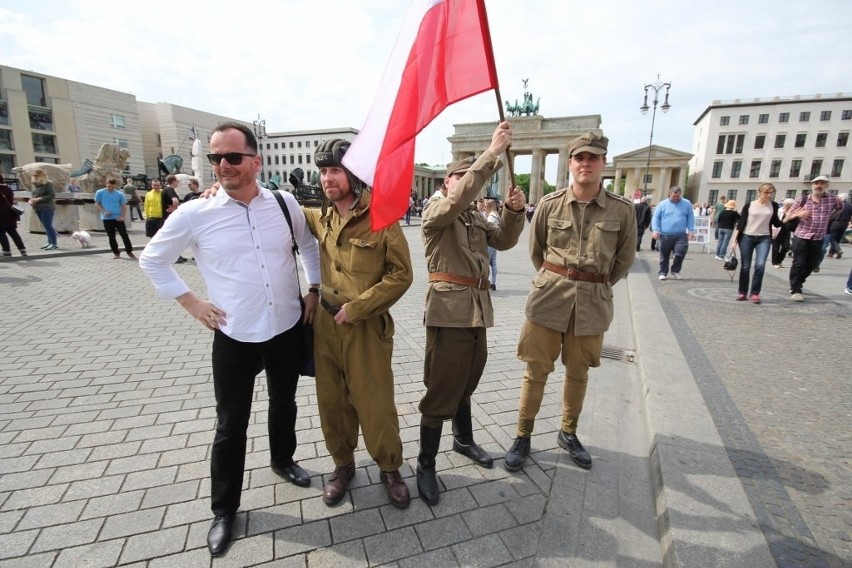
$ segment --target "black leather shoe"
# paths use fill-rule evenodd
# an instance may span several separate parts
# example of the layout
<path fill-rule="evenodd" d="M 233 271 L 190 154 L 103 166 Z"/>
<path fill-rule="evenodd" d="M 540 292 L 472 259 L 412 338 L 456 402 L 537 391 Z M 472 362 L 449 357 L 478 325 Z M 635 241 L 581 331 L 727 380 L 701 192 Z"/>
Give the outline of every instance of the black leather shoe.
<path fill-rule="evenodd" d="M 469 444 L 462 443 L 458 438 L 454 436 L 453 441 L 453 450 L 469 458 L 475 463 L 480 466 L 489 469 L 493 467 L 493 459 L 488 453 L 477 444 L 471 440 Z"/>
<path fill-rule="evenodd" d="M 216 557 L 223 555 L 227 549 L 231 539 L 231 533 L 234 522 L 235 514 L 228 515 L 216 515 L 207 536 L 207 543 L 211 556 Z"/>
<path fill-rule="evenodd" d="M 570 434 L 560 430 L 557 437 L 557 441 L 558 445 L 569 452 L 569 456 L 575 464 L 584 469 L 590 469 L 592 466 L 592 460 L 590 454 L 583 446 L 578 439 L 576 435 Z"/>
<path fill-rule="evenodd" d="M 311 485 L 310 477 L 305 470 L 295 463 L 291 465 L 282 467 L 278 467 L 274 465 L 270 466 L 273 472 L 294 484 L 301 487 L 307 487 Z"/>
<path fill-rule="evenodd" d="M 519 436 L 515 440 L 505 456 L 505 470 L 512 472 L 518 471 L 523 468 L 526 458 L 530 452 L 530 438 Z"/>

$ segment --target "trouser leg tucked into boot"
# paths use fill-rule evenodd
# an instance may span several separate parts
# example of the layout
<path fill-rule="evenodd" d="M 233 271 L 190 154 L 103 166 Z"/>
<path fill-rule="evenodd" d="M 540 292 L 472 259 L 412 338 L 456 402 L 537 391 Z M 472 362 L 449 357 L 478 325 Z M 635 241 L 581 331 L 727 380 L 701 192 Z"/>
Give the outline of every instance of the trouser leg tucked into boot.
<path fill-rule="evenodd" d="M 473 440 L 471 409 L 470 405 L 463 402 L 459 407 L 455 416 L 452 421 L 453 441 L 453 450 L 470 458 L 474 463 L 485 468 L 491 468 L 493 465 L 493 460 L 491 456 Z"/>
<path fill-rule="evenodd" d="M 435 464 L 440 442 L 442 427 L 432 427 L 421 424 L 420 429 L 420 450 L 416 472 L 418 489 L 421 497 L 428 505 L 433 506 L 439 502 L 439 490 L 437 481 Z"/>

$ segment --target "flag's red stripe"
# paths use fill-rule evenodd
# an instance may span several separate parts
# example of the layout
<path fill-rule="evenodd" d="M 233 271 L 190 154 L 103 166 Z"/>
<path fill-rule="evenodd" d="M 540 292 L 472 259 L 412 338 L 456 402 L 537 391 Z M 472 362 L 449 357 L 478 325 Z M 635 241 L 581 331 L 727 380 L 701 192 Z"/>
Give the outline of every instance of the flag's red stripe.
<path fill-rule="evenodd" d="M 377 162 L 373 186 L 372 227 L 376 230 L 397 221 L 407 210 L 414 165 L 415 136 L 450 104 L 496 87 L 496 75 L 487 24 L 482 18 L 485 10 L 481 0 L 447 0 L 434 6 L 425 14 L 410 52 L 400 83 L 400 87 Z"/>

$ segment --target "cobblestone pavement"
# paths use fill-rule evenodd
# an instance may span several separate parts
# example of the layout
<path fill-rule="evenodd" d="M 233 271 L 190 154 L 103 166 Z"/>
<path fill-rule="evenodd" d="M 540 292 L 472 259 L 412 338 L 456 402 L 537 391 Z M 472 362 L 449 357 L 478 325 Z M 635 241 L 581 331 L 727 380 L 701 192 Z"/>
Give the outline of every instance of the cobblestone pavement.
<path fill-rule="evenodd" d="M 693 244 L 685 262 L 682 281 L 656 281 L 657 255 L 646 250 L 638 258 L 653 281 L 660 301 L 696 379 L 778 566 L 785 567 L 852 567 L 852 466 L 850 462 L 852 401 L 850 382 L 850 334 L 852 298 L 843 293 L 850 266 L 848 245 L 843 260 L 825 259 L 821 273 L 811 276 L 805 286 L 806 303 L 800 304 L 789 302 L 788 259 L 783 270 L 774 270 L 768 265 L 760 305 L 735 301 L 737 286 L 714 258 Z"/>
<path fill-rule="evenodd" d="M 0 567 L 123 566 L 146 567 L 241 566 L 617 566 L 649 568 L 661 565 L 642 402 L 634 366 L 608 358 L 593 374 L 579 433 L 596 461 L 588 473 L 573 466 L 555 441 L 561 410 L 561 368 L 551 378 L 533 440 L 533 453 L 523 473 L 507 474 L 500 458 L 491 470 L 480 469 L 453 451 L 446 426 L 438 461 L 441 503 L 432 509 L 417 498 L 412 468 L 416 461 L 424 334 L 422 315 L 425 270 L 418 226 L 406 227 L 416 271 L 414 286 L 392 311 L 397 325 L 394 366 L 405 459 L 403 471 L 414 498 L 410 508 L 400 512 L 389 505 L 375 466 L 363 449 L 356 455 L 358 471 L 344 504 L 330 509 L 321 502 L 322 478 L 334 468 L 322 441 L 312 380 L 300 380 L 297 459 L 313 477 L 310 489 L 296 488 L 274 475 L 268 467 L 264 380 L 258 380 L 249 437 L 246 474 L 234 542 L 225 557 L 211 561 L 204 542 L 210 522 L 209 450 L 215 419 L 209 360 L 210 334 L 173 303 L 159 300 L 133 260 L 113 260 L 102 233 L 94 236 L 99 249 L 82 256 L 68 237 L 60 237 L 60 250 L 0 265 L 4 341 L 0 381 Z M 477 440 L 498 459 L 513 439 L 522 366 L 514 355 L 531 273 L 524 233 L 520 246 L 499 256 L 500 271 L 494 300 L 498 325 L 489 331 L 490 359 L 474 401 Z M 628 350 L 633 347 L 624 285 L 616 286 L 617 320 L 605 343 Z M 195 265 L 189 263 L 175 267 L 195 291 L 204 291 Z M 27 235 L 28 247 L 35 254 L 44 237 Z M 146 241 L 137 227 L 130 236 L 138 248 Z M 828 480 L 828 471 L 811 481 Z"/>

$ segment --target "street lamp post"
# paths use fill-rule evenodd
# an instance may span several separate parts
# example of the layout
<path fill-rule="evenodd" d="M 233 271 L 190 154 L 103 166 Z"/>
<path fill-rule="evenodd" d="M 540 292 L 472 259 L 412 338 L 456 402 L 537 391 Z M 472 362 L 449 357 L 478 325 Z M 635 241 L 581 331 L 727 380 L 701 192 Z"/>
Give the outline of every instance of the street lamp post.
<path fill-rule="evenodd" d="M 262 140 L 266 135 L 266 121 L 260 117 L 259 113 L 257 120 L 253 120 L 253 125 L 254 133 L 258 143 L 259 152 L 261 160 L 261 182 L 265 182 L 265 168 L 262 145 Z"/>
<path fill-rule="evenodd" d="M 671 105 L 669 103 L 669 90 L 671 86 L 671 82 L 662 82 L 658 73 L 656 82 L 644 85 L 644 100 L 643 105 L 639 108 L 643 115 L 649 111 L 648 98 L 649 90 L 653 91 L 653 105 L 652 120 L 650 132 L 649 146 L 645 174 L 643 177 L 643 195 L 647 195 L 647 183 L 650 164 L 656 111 L 659 100 L 659 94 L 662 88 L 665 87 L 665 97 L 661 109 L 664 113 L 668 111 Z"/>

